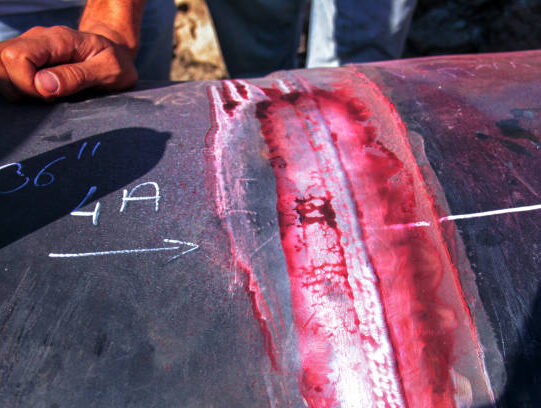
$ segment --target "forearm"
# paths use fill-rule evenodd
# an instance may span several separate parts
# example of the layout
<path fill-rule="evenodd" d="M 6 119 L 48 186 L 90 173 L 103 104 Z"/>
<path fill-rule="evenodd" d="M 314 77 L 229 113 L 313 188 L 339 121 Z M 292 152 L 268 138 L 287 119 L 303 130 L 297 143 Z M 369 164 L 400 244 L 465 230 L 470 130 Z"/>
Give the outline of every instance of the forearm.
<path fill-rule="evenodd" d="M 80 31 L 102 35 L 112 41 L 126 48 L 134 60 L 136 57 L 139 45 L 140 28 L 143 16 L 145 0 L 88 0 L 81 19 L 79 26 Z"/>

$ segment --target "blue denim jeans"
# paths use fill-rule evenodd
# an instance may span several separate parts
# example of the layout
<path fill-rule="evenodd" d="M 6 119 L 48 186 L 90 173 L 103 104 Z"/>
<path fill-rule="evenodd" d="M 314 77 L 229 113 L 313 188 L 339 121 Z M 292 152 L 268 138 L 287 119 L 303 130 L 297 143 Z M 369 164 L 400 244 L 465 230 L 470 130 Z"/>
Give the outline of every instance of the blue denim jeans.
<path fill-rule="evenodd" d="M 232 77 L 253 77 L 262 76 L 277 70 L 297 68 L 296 57 L 307 0 L 207 0 L 208 7 L 212 15 L 223 55 L 229 72 Z"/>
<path fill-rule="evenodd" d="M 408 31 L 416 0 L 312 0 L 308 41 L 307 67 L 338 66 L 346 63 L 375 61 L 400 57 Z M 307 8 L 307 0 L 207 0 L 216 28 L 228 70 L 233 77 L 261 76 L 276 70 L 297 68 L 296 53 L 298 47 L 304 14 Z"/>
<path fill-rule="evenodd" d="M 357 63 L 400 58 L 402 53 L 412 17 L 416 4 L 416 0 L 312 0 L 312 4 L 308 42 L 307 67 L 337 66 L 347 63 Z"/>
<path fill-rule="evenodd" d="M 173 27 L 176 8 L 173 0 L 148 0 L 145 9 L 141 31 L 141 42 L 136 64 L 140 79 L 151 80 L 168 80 L 172 58 Z M 76 29 L 82 10 L 79 6 L 32 13 L 0 16 L 0 42 L 17 36 L 35 26 L 46 26 L 63 25 Z"/>

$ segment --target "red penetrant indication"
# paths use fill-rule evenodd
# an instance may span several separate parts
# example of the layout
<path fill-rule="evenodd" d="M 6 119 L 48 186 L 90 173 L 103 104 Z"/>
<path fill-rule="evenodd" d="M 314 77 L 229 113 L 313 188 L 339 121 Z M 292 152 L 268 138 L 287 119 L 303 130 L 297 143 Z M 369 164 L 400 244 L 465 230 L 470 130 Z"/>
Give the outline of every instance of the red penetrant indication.
<path fill-rule="evenodd" d="M 403 393 L 385 320 L 376 277 L 367 262 L 357 218 L 356 206 L 349 193 L 350 185 L 340 163 L 340 156 L 335 144 L 338 134 L 331 132 L 322 112 L 324 97 L 332 95 L 322 90 L 312 90 L 305 92 L 264 89 L 268 99 L 257 105 L 256 116 L 260 121 L 276 179 L 278 200 L 277 204 L 282 243 L 288 266 L 293 307 L 302 364 L 301 391 L 309 407 L 354 407 L 369 406 L 404 407 Z M 367 120 L 368 112 L 364 105 L 355 100 L 345 100 L 342 106 L 346 121 Z"/>
<path fill-rule="evenodd" d="M 260 89 L 254 113 L 259 122 L 275 177 L 281 241 L 287 264 L 301 367 L 299 378 L 300 391 L 309 407 L 445 407 L 468 406 L 475 398 L 474 392 L 491 395 L 474 326 L 464 299 L 456 271 L 442 239 L 433 205 L 406 139 L 405 129 L 393 107 L 375 86 L 363 76 L 355 76 L 328 89 L 279 82 L 278 86 Z M 228 99 L 232 92 L 223 92 L 224 118 L 234 118 L 241 103 Z M 411 228 L 407 224 L 425 220 L 427 227 Z M 269 321 L 269 317 L 258 315 L 259 323 Z"/>

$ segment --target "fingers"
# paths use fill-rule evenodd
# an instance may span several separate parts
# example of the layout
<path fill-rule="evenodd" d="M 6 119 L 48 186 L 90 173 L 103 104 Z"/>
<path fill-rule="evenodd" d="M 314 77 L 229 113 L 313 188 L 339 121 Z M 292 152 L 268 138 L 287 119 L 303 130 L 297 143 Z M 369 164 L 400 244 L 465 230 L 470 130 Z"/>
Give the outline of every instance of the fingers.
<path fill-rule="evenodd" d="M 89 88 L 95 88 L 103 90 L 112 91 L 125 89 L 136 83 L 137 74 L 131 58 L 127 55 L 123 55 L 121 51 L 111 47 L 104 50 L 82 62 L 61 65 L 44 69 L 37 72 L 34 78 L 34 86 L 39 95 L 47 99 L 69 96 Z"/>
<path fill-rule="evenodd" d="M 10 101 L 15 102 L 24 99 L 24 93 L 13 84 L 11 80 L 7 70 L 0 57 L 0 94 Z M 43 27 L 36 26 L 24 33 L 19 37 L 24 37 L 30 35 L 35 35 L 46 29 Z M 10 46 L 15 41 L 11 40 L 0 43 L 0 55 L 5 48 Z"/>
<path fill-rule="evenodd" d="M 34 86 L 34 76 L 39 68 L 43 66 L 67 62 L 73 58 L 74 51 L 80 41 L 77 32 L 66 27 L 55 27 L 46 29 L 39 26 L 28 31 L 19 37 L 11 40 L 3 47 L 0 53 L 0 60 L 12 85 L 23 93 L 30 96 L 39 96 Z"/>
<path fill-rule="evenodd" d="M 26 58 L 27 53 L 25 48 L 21 49 L 12 45 L 5 48 L 0 54 L 0 59 L 4 67 L 6 74 L 6 80 L 10 82 L 12 86 L 24 94 L 34 96 L 38 96 L 33 86 L 33 77 L 36 71 L 36 67 L 30 60 Z"/>
<path fill-rule="evenodd" d="M 132 59 L 124 49 L 101 36 L 80 32 L 64 27 L 43 28 L 36 27 L 17 38 L 0 45 L 0 92 L 7 97 L 20 95 L 24 95 L 46 99 L 52 99 L 71 95 L 84 89 L 93 87 L 109 90 L 118 90 L 127 88 L 135 83 L 137 76 Z"/>

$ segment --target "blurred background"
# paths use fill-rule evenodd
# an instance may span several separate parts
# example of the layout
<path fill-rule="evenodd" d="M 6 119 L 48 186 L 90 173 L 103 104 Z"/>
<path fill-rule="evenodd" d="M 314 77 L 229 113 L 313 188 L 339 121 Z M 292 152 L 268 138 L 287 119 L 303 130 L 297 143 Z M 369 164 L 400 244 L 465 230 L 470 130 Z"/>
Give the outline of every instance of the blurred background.
<path fill-rule="evenodd" d="M 541 48 L 541 0 L 418 0 L 404 54 L 404 58 L 449 54 L 475 53 L 526 50 Z M 172 64 L 171 79 L 177 81 L 227 78 L 227 71 L 223 61 L 211 18 L 204 0 L 176 0 L 177 12 L 175 27 L 174 59 Z M 300 61 L 305 56 L 305 32 L 301 39 L 299 50 Z"/>

